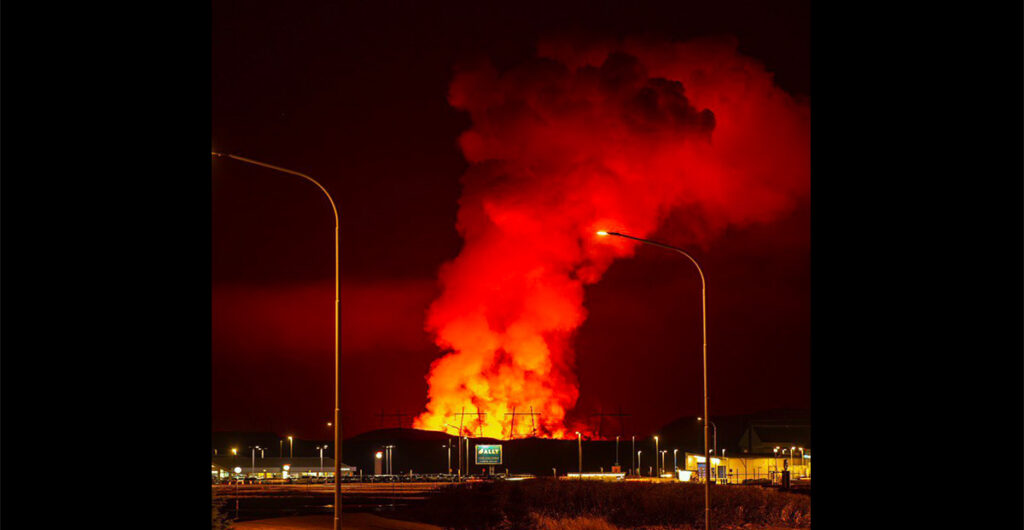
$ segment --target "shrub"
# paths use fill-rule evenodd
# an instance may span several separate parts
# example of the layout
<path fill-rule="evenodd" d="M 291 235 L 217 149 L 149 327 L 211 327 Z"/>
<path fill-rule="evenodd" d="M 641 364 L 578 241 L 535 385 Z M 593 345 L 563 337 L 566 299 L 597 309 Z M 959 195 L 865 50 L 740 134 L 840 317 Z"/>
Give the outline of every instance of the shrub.
<path fill-rule="evenodd" d="M 226 507 L 227 500 L 214 496 L 212 498 L 212 523 L 211 530 L 231 530 L 233 526 L 232 522 L 228 515 Z"/>
<path fill-rule="evenodd" d="M 704 490 L 702 485 L 686 483 L 617 483 L 537 479 L 515 483 L 500 482 L 459 485 L 445 488 L 422 504 L 411 508 L 413 518 L 451 528 L 546 528 L 557 523 L 587 525 L 606 524 L 595 528 L 604 528 L 670 525 L 702 527 L 704 520 Z M 807 496 L 754 487 L 719 485 L 711 489 L 711 516 L 716 525 L 765 525 L 808 528 L 810 524 L 810 500 Z"/>

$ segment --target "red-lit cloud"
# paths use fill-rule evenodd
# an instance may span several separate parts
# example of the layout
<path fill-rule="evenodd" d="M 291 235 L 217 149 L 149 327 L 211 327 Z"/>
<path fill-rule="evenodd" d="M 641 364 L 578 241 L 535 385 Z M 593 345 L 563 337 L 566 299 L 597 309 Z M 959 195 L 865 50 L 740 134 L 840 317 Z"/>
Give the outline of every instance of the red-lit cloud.
<path fill-rule="evenodd" d="M 792 210 L 809 190 L 809 108 L 776 87 L 762 65 L 738 53 L 733 41 L 670 43 L 643 41 L 585 43 L 554 39 L 540 43 L 537 58 L 502 73 L 486 62 L 461 67 L 450 84 L 450 104 L 469 113 L 473 126 L 458 139 L 470 167 L 464 176 L 457 228 L 466 242 L 459 256 L 440 270 L 443 293 L 430 305 L 426 326 L 446 355 L 434 362 L 429 377 L 429 401 L 415 426 L 440 430 L 461 411 L 485 413 L 482 421 L 470 421 L 467 429 L 496 437 L 530 434 L 528 422 L 517 423 L 516 433 L 509 433 L 506 412 L 540 411 L 539 435 L 561 437 L 586 427 L 565 422 L 579 395 L 575 371 L 574 333 L 587 317 L 583 287 L 598 281 L 614 259 L 633 255 L 632 243 L 594 236 L 596 230 L 613 230 L 644 237 L 658 229 L 671 212 L 685 212 L 692 240 L 680 244 L 705 244 L 729 227 L 771 221 Z"/>

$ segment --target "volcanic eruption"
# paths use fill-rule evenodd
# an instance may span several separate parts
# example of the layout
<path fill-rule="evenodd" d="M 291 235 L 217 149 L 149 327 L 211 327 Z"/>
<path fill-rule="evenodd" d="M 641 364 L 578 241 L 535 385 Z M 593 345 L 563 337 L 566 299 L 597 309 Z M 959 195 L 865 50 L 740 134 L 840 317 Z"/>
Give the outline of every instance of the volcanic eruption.
<path fill-rule="evenodd" d="M 737 52 L 736 41 L 727 39 L 669 43 L 640 39 L 606 42 L 551 39 L 539 43 L 537 57 L 501 73 L 486 60 L 458 67 L 450 86 L 449 103 L 469 113 L 473 125 L 458 141 L 469 167 L 464 176 L 456 226 L 465 243 L 458 256 L 439 270 L 443 291 L 428 309 L 426 327 L 445 354 L 431 365 L 427 409 L 414 420 L 416 428 L 442 430 L 449 424 L 463 427 L 463 432 L 504 439 L 532 435 L 561 438 L 587 427 L 567 424 L 567 413 L 575 406 L 579 393 L 574 368 L 573 332 L 585 321 L 584 286 L 598 281 L 614 259 L 633 255 L 634 243 L 595 236 L 597 230 L 615 230 L 646 238 L 676 209 L 685 208 L 700 220 L 699 237 L 707 241 L 729 226 L 770 221 L 791 210 L 809 190 L 809 107 L 774 85 L 773 77 L 760 63 Z M 513 432 L 509 415 L 513 410 L 540 414 L 516 420 Z M 675 241 L 692 245 L 703 241 Z"/>

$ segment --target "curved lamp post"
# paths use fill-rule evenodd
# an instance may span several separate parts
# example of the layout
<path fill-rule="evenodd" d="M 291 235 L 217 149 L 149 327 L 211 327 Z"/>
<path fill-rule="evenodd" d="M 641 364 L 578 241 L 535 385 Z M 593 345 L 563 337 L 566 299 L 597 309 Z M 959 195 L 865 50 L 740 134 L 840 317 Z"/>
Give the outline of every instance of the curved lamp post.
<path fill-rule="evenodd" d="M 342 527 L 341 516 L 341 487 L 340 476 L 342 445 L 342 438 L 340 409 L 339 317 L 340 294 L 339 277 L 339 218 L 336 205 L 331 195 L 318 181 L 307 175 L 287 169 L 232 154 L 226 154 L 211 152 L 212 156 L 228 158 L 300 177 L 316 185 L 326 196 L 332 208 L 334 216 L 334 271 L 335 289 L 334 322 L 335 405 L 333 426 L 336 451 L 334 471 L 334 511 L 333 526 L 334 530 L 338 530 Z"/>
<path fill-rule="evenodd" d="M 635 237 L 616 232 L 598 231 L 597 236 L 613 236 L 625 238 L 676 252 L 688 258 L 696 268 L 700 276 L 702 292 L 702 319 L 703 353 L 704 418 L 709 420 L 704 422 L 704 453 L 707 465 L 707 474 L 705 482 L 705 529 L 710 529 L 710 476 L 711 463 L 708 457 L 709 451 L 709 429 L 708 424 L 710 420 L 708 410 L 707 348 L 706 317 L 706 285 L 704 273 L 696 260 L 688 253 L 682 249 L 654 241 Z"/>

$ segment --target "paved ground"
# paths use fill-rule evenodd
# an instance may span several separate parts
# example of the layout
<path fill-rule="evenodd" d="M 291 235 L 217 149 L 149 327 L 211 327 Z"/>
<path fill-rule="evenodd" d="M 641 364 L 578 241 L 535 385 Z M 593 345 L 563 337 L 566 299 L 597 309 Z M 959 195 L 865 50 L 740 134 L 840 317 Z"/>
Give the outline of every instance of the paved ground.
<path fill-rule="evenodd" d="M 242 530 L 267 530 L 271 529 L 282 530 L 293 530 L 330 529 L 333 525 L 333 515 L 309 515 L 301 516 L 256 520 L 234 523 L 234 528 Z M 389 519 L 368 513 L 353 513 L 344 515 L 342 520 L 344 528 L 362 530 L 366 529 L 397 530 L 441 530 L 441 527 L 426 524 Z"/>

